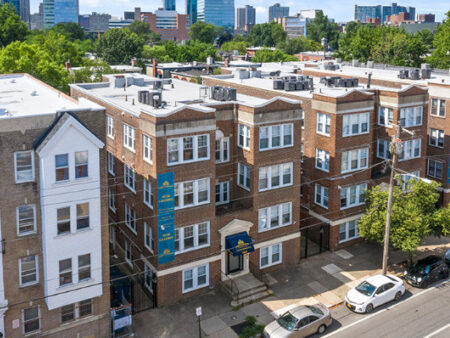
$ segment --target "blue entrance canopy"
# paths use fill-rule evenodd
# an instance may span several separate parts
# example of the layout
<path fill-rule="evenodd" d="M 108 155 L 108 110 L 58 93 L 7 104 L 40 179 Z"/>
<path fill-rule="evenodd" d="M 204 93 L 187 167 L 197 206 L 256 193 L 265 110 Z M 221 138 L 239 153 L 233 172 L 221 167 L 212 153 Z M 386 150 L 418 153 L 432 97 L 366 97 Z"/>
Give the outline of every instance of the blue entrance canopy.
<path fill-rule="evenodd" d="M 232 235 L 226 237 L 226 250 L 230 250 L 234 257 L 235 256 L 245 254 L 254 251 L 254 247 L 252 241 L 252 240 L 245 230 L 244 232 L 239 233 Z"/>

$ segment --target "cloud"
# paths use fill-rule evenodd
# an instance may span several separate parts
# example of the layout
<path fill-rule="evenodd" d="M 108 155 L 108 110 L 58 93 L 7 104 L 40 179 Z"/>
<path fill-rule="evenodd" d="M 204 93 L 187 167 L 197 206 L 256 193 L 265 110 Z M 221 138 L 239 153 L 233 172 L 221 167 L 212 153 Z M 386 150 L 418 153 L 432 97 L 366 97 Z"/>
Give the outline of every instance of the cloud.
<path fill-rule="evenodd" d="M 266 13 L 266 9 L 265 7 L 257 6 L 256 8 L 255 6 L 256 13 L 261 14 L 262 14 Z"/>

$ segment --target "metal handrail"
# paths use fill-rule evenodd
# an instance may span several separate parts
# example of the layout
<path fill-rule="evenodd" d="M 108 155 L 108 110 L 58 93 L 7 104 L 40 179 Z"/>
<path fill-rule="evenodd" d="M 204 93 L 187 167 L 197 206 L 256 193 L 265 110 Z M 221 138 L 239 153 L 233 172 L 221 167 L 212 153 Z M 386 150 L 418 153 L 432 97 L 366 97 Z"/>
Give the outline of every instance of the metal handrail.
<path fill-rule="evenodd" d="M 219 274 L 218 272 L 218 276 L 220 273 L 220 279 L 221 283 L 225 284 L 225 281 L 229 282 L 230 286 L 230 289 L 232 297 L 236 297 L 236 301 L 238 301 L 240 298 L 240 293 L 236 283 L 226 274 L 222 271 L 221 270 Z M 226 277 L 224 278 L 226 279 L 224 280 L 222 280 L 222 276 Z M 226 285 L 225 287 L 227 287 Z"/>

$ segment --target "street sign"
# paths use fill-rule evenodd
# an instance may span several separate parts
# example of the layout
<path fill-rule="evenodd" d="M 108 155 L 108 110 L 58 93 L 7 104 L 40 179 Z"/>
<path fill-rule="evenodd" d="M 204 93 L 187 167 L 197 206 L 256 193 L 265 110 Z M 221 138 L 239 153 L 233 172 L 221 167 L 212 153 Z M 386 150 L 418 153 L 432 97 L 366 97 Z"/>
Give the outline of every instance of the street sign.
<path fill-rule="evenodd" d="M 202 315 L 202 308 L 201 307 L 197 307 L 196 310 L 196 314 L 198 317 Z"/>

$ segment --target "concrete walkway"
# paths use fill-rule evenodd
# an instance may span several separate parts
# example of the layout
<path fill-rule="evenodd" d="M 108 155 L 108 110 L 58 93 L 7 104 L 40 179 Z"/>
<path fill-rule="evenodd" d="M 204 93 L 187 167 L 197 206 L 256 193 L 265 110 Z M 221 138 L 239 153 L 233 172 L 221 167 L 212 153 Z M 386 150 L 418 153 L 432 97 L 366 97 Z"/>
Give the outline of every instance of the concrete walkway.
<path fill-rule="evenodd" d="M 203 314 L 201 323 L 202 337 L 238 337 L 231 327 L 244 321 L 247 316 L 254 316 L 260 324 L 265 325 L 274 320 L 276 316 L 298 305 L 307 304 L 322 303 L 329 307 L 333 307 L 342 303 L 348 290 L 355 286 L 368 277 L 380 273 L 381 269 L 382 248 L 377 243 L 363 243 L 335 252 L 328 252 L 303 260 L 297 265 L 288 269 L 281 270 L 267 275 L 267 282 L 275 295 L 258 302 L 239 308 L 230 308 L 230 299 L 217 288 L 204 295 L 183 301 L 171 307 L 150 310 L 133 316 L 133 326 L 136 337 L 199 337 L 199 330 L 195 310 L 196 306 L 202 306 Z M 450 247 L 450 238 L 435 239 L 431 237 L 425 245 L 421 247 L 416 256 L 421 257 L 431 254 L 441 254 Z M 406 258 L 405 254 L 400 251 L 392 251 L 390 255 L 390 272 L 398 274 L 402 272 L 403 268 L 399 263 L 404 262 Z"/>

